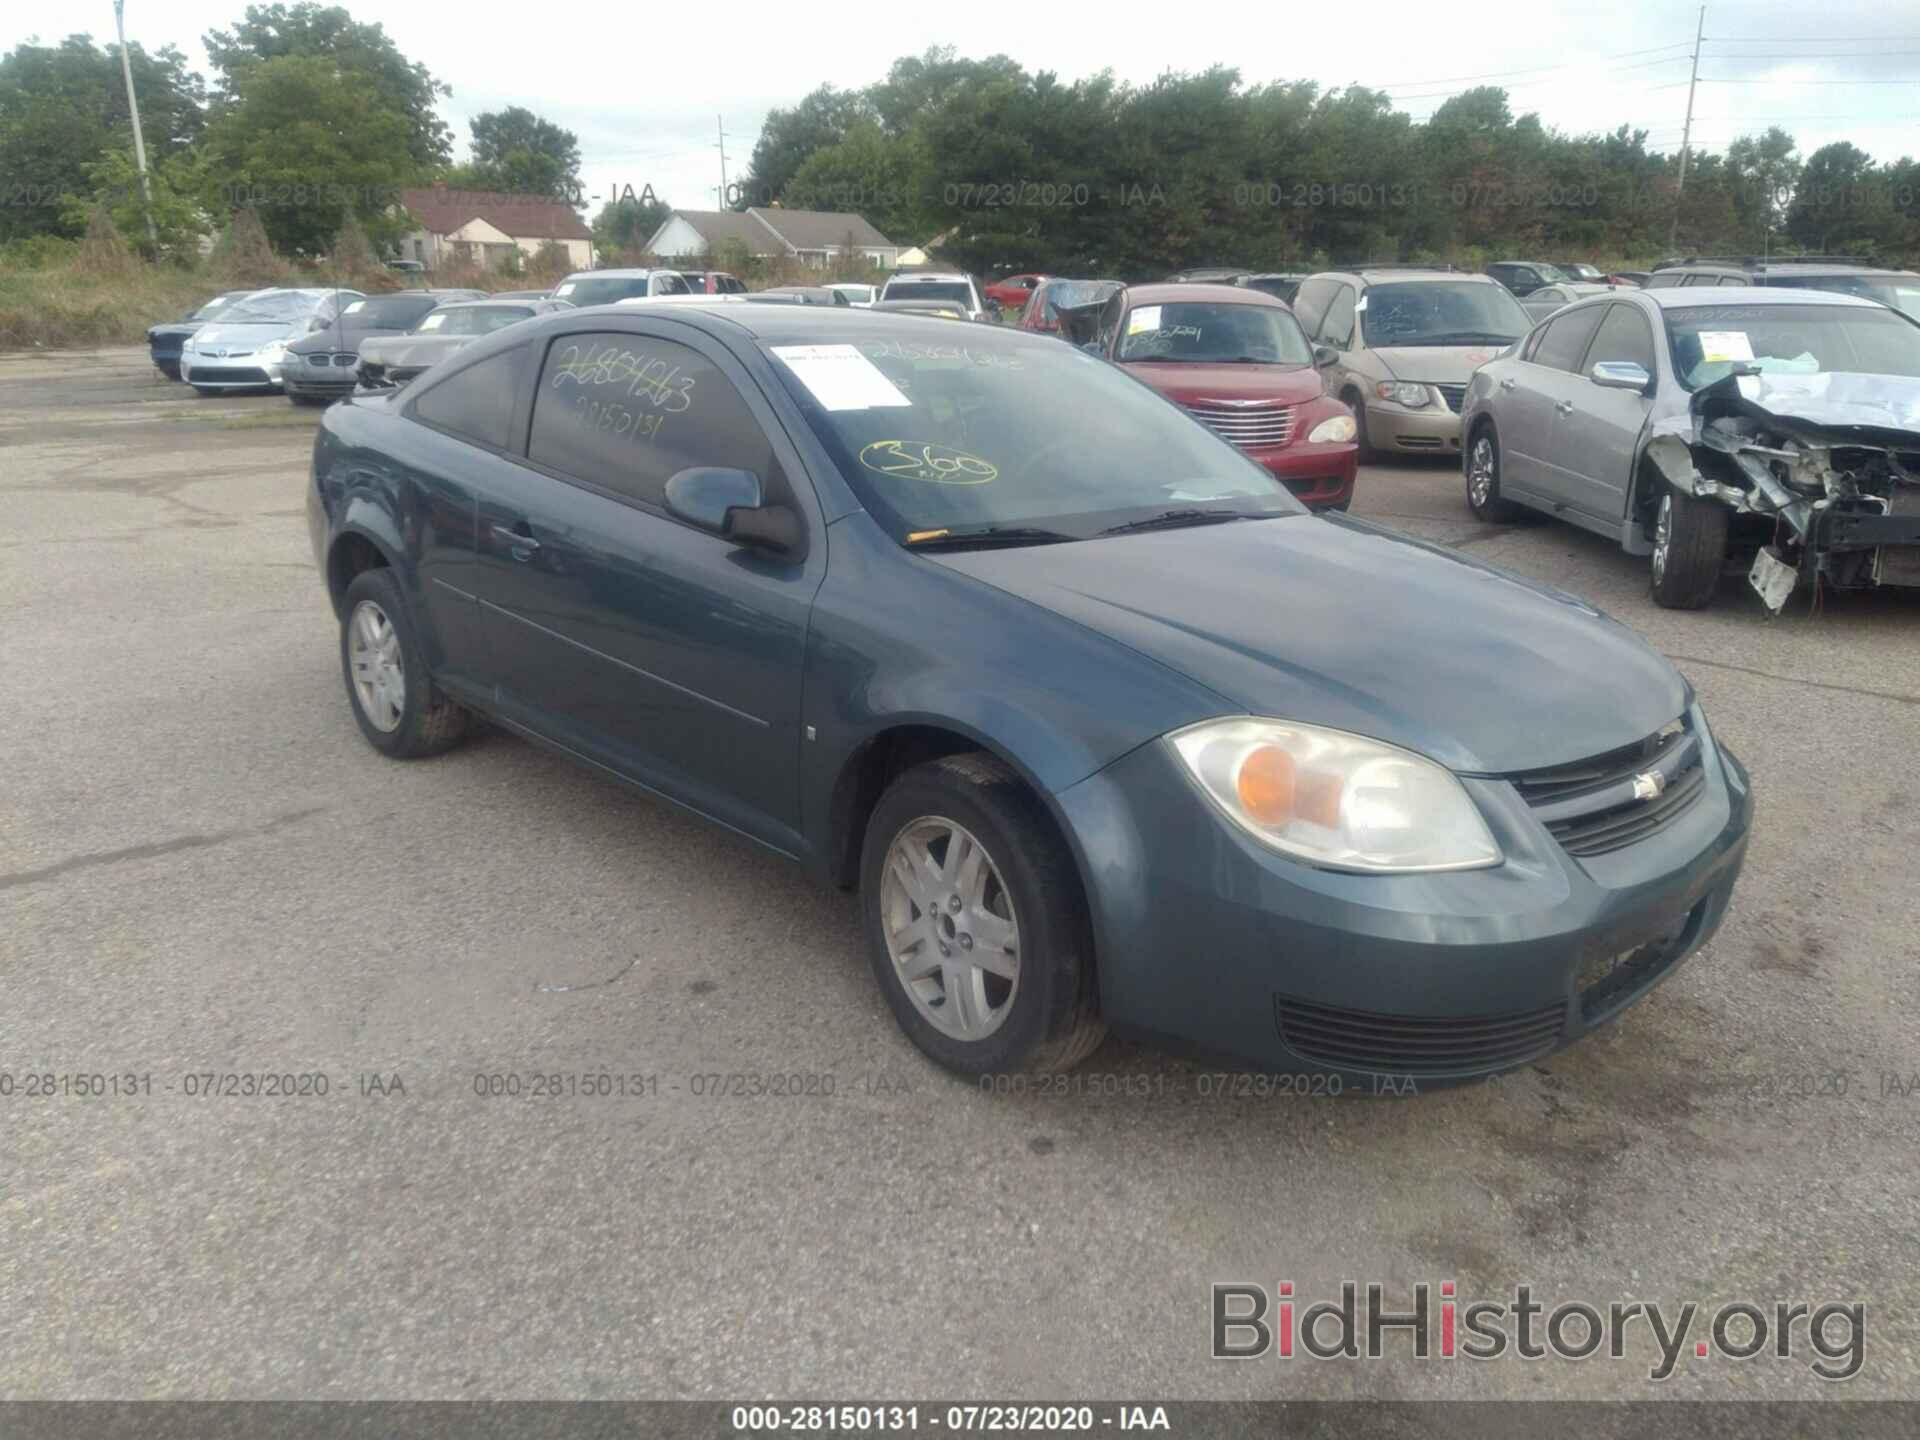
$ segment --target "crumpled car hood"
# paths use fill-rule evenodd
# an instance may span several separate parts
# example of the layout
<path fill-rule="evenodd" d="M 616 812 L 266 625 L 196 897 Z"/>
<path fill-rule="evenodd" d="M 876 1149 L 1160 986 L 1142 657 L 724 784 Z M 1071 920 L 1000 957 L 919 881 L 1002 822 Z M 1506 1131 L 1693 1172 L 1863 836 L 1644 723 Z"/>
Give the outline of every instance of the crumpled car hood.
<path fill-rule="evenodd" d="M 1299 516 L 1156 531 L 1084 542 L 931 554 L 927 558 L 1081 623 L 1197 681 L 1243 712 L 1318 724 L 1389 741 L 1465 773 L 1507 773 L 1580 760 L 1643 739 L 1680 715 L 1688 702 L 1687 685 L 1668 661 L 1628 630 L 1580 600 L 1361 520 Z"/>
<path fill-rule="evenodd" d="M 1730 376 L 1695 393 L 1689 407 L 1696 413 L 1740 410 L 1736 399 L 1793 429 L 1803 427 L 1854 432 L 1892 432 L 1891 443 L 1911 442 L 1920 435 L 1920 378 L 1845 372 L 1809 374 L 1780 373 Z"/>
<path fill-rule="evenodd" d="M 392 368 L 431 364 L 480 337 L 460 335 L 387 335 L 368 338 L 360 347 L 359 352 L 362 362 L 380 364 Z"/>

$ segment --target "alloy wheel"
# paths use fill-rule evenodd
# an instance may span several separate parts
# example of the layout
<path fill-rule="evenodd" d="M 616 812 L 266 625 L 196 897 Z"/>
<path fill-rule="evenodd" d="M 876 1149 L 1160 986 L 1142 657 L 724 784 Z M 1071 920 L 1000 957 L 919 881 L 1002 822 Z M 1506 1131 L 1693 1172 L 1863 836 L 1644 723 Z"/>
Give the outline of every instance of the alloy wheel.
<path fill-rule="evenodd" d="M 1665 576 L 1671 546 L 1672 530 L 1672 495 L 1662 496 L 1657 516 L 1651 563 L 1652 578 L 1657 582 Z"/>
<path fill-rule="evenodd" d="M 1472 450 L 1469 471 L 1469 495 L 1475 507 L 1484 509 L 1492 498 L 1495 475 L 1495 465 L 1492 442 L 1489 437 L 1483 434 L 1476 440 Z"/>
<path fill-rule="evenodd" d="M 926 815 L 903 826 L 889 846 L 882 873 L 880 915 L 896 978 L 920 1014 L 939 1031 L 961 1041 L 979 1041 L 995 1032 L 1010 1014 L 1019 984 L 1020 936 L 1011 901 L 997 864 L 975 835 L 951 819 Z"/>
<path fill-rule="evenodd" d="M 349 660 L 356 699 L 367 718 L 380 732 L 389 733 L 397 728 L 404 712 L 406 695 L 404 669 L 398 635 L 381 607 L 371 601 L 361 601 L 349 620 Z"/>

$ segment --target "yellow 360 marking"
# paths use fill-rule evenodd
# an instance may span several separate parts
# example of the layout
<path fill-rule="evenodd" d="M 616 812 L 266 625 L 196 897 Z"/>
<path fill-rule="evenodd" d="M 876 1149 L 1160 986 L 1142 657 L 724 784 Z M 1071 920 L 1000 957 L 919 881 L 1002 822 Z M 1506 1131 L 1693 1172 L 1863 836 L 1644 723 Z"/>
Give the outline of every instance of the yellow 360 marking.
<path fill-rule="evenodd" d="M 881 474 L 932 483 L 964 485 L 986 484 L 998 478 L 998 468 L 982 458 L 936 443 L 890 439 L 871 442 L 860 451 L 860 460 L 863 466 Z"/>

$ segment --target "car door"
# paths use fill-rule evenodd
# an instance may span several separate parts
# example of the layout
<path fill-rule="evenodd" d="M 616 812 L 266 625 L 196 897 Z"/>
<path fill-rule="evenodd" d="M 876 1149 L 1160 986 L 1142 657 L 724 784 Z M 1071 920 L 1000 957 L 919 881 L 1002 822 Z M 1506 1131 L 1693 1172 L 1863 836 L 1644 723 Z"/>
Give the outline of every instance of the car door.
<path fill-rule="evenodd" d="M 1554 407 L 1565 397 L 1558 392 L 1565 371 L 1554 363 L 1555 352 L 1541 353 L 1560 320 L 1539 325 L 1523 342 L 1519 354 L 1497 383 L 1494 410 L 1501 450 L 1501 482 L 1503 489 L 1513 494 L 1547 501 L 1552 492 L 1549 455 Z"/>
<path fill-rule="evenodd" d="M 479 598 L 499 666 L 496 705 L 504 717 L 787 852 L 798 849 L 797 752 L 800 678 L 809 609 L 826 565 L 824 535 L 801 463 L 748 370 L 720 344 L 694 328 L 670 321 L 620 323 L 598 317 L 545 339 L 527 421 L 524 456 L 512 484 L 479 497 Z M 812 542 L 785 555 L 745 547 L 673 519 L 663 506 L 666 482 L 676 472 L 699 465 L 746 469 L 758 475 L 769 499 L 796 507 Z"/>
<path fill-rule="evenodd" d="M 1633 391 L 1602 387 L 1591 380 L 1592 367 L 1605 361 L 1638 363 L 1652 377 L 1658 376 L 1652 328 L 1639 306 L 1621 300 L 1608 306 L 1579 367 L 1579 383 L 1572 387 L 1571 408 L 1556 413 L 1551 447 L 1566 481 L 1567 505 L 1611 531 L 1623 520 L 1639 439 L 1652 407 L 1652 397 Z"/>
<path fill-rule="evenodd" d="M 466 363 L 456 360 L 413 386 L 402 408 L 402 417 L 414 423 L 402 430 L 391 459 L 395 472 L 383 479 L 395 487 L 408 555 L 418 579 L 415 596 L 429 666 L 437 681 L 459 697 L 488 702 L 495 683 L 494 660 L 478 607 L 476 527 L 479 494 L 504 484 L 519 469 L 509 455 L 514 421 L 530 366 L 528 346 L 522 345 Z"/>
<path fill-rule="evenodd" d="M 1566 470 L 1555 425 L 1591 388 L 1579 367 L 1606 306 L 1590 304 L 1563 310 L 1548 321 L 1518 370 L 1514 410 L 1523 417 L 1517 437 L 1510 437 L 1502 422 L 1503 448 L 1510 452 L 1523 442 L 1526 457 L 1522 486 L 1557 512 L 1568 508 L 1580 488 L 1572 472 Z"/>

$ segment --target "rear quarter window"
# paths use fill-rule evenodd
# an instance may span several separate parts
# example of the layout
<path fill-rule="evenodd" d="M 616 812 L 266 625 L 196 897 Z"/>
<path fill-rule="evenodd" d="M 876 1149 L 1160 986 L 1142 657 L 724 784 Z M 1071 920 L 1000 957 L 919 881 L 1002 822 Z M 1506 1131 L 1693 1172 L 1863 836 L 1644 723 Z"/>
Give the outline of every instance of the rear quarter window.
<path fill-rule="evenodd" d="M 411 402 L 407 413 L 416 420 L 452 436 L 495 450 L 507 449 L 528 347 L 521 345 L 466 366 L 434 382 Z"/>

